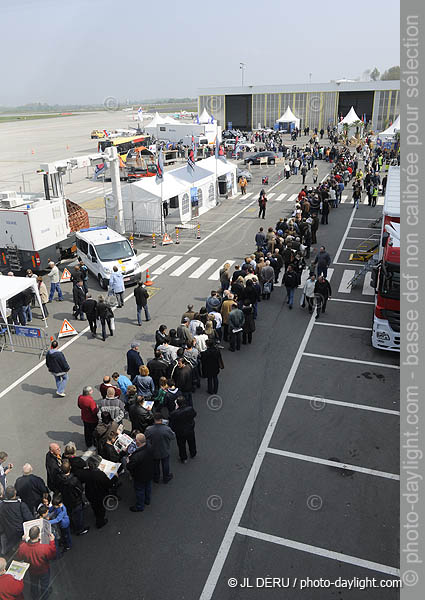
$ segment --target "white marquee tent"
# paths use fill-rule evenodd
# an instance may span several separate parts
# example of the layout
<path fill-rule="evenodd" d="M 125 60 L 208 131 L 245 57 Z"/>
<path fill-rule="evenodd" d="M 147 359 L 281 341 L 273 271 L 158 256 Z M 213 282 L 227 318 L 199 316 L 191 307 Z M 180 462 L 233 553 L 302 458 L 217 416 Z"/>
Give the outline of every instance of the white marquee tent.
<path fill-rule="evenodd" d="M 381 132 L 378 137 L 382 140 L 384 141 L 388 141 L 395 138 L 396 133 L 400 131 L 400 117 L 399 115 L 392 125 L 389 126 L 386 130 Z"/>
<path fill-rule="evenodd" d="M 211 117 L 205 108 L 204 109 L 200 116 L 199 117 L 199 123 L 202 124 L 207 124 L 211 122 Z"/>
<path fill-rule="evenodd" d="M 288 106 L 286 110 L 282 116 L 277 120 L 277 123 L 295 123 L 295 127 L 299 128 L 300 126 L 300 119 L 296 117 L 289 106 Z"/>
<path fill-rule="evenodd" d="M 343 125 L 346 124 L 349 126 L 358 121 L 360 121 L 360 119 L 352 106 L 347 114 L 338 124 L 338 131 L 344 130 L 343 129 Z"/>
<path fill-rule="evenodd" d="M 47 328 L 47 324 L 38 288 L 36 278 L 4 276 L 0 276 L 0 313 L 6 325 L 11 346 L 13 349 L 13 344 L 9 325 L 7 319 L 7 303 L 10 299 L 26 290 L 31 288 L 40 306 L 43 319 Z"/>
<path fill-rule="evenodd" d="M 162 183 L 154 177 L 144 178 L 135 183 L 122 188 L 124 219 L 133 228 L 131 232 L 143 235 L 151 235 L 153 223 L 160 224 L 162 217 L 162 202 L 177 197 L 181 222 L 185 223 L 215 207 L 217 202 L 217 186 L 216 179 L 225 177 L 232 191 L 231 195 L 236 194 L 236 166 L 232 163 L 213 157 L 195 162 L 194 170 L 189 172 L 187 165 L 173 170 L 164 172 Z M 196 188 L 197 200 L 192 200 L 191 193 Z"/>

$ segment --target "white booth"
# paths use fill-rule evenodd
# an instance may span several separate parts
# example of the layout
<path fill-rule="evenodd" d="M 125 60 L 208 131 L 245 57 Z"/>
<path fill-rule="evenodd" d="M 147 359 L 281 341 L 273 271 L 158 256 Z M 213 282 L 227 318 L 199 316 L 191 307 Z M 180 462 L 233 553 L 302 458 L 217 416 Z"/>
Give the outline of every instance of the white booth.
<path fill-rule="evenodd" d="M 289 132 L 296 128 L 300 129 L 300 118 L 296 117 L 289 106 L 288 106 L 286 110 L 282 116 L 276 121 L 279 126 L 279 129 Z"/>

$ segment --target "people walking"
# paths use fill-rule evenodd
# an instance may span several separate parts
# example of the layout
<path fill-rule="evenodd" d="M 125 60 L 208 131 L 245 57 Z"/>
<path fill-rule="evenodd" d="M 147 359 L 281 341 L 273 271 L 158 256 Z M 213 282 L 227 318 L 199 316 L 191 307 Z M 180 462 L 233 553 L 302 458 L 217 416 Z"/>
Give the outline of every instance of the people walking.
<path fill-rule="evenodd" d="M 327 270 L 329 267 L 331 262 L 331 258 L 324 246 L 321 246 L 313 264 L 317 266 L 317 277 L 322 275 L 326 278 L 327 274 Z"/>
<path fill-rule="evenodd" d="M 58 296 L 58 300 L 61 301 L 63 300 L 63 295 L 60 284 L 60 274 L 58 268 L 52 260 L 48 264 L 50 271 L 48 272 L 48 276 L 50 279 L 50 285 L 49 302 L 52 302 L 56 290 Z"/>
<path fill-rule="evenodd" d="M 163 483 L 166 484 L 174 477 L 169 468 L 171 441 L 175 439 L 175 435 L 169 426 L 163 423 L 163 418 L 161 413 L 154 413 L 154 424 L 148 427 L 145 431 L 146 440 L 151 444 L 154 461 L 154 475 L 153 480 L 159 484 L 161 471 L 159 470 L 162 468 Z"/>
<path fill-rule="evenodd" d="M 266 211 L 267 199 L 266 194 L 264 189 L 262 189 L 259 196 L 258 203 L 259 207 L 259 211 L 258 218 L 266 219 L 265 218 Z"/>
<path fill-rule="evenodd" d="M 124 282 L 122 273 L 118 271 L 118 267 L 115 265 L 112 273 L 109 280 L 108 295 L 115 295 L 118 303 L 118 308 L 121 308 L 124 304 L 123 294 L 125 290 Z"/>
<path fill-rule="evenodd" d="M 81 307 L 82 312 L 86 315 L 89 325 L 92 337 L 96 337 L 97 327 L 97 301 L 92 298 L 92 294 L 88 293 Z"/>
<path fill-rule="evenodd" d="M 150 321 L 150 316 L 148 308 L 148 304 L 149 294 L 147 290 L 142 281 L 139 281 L 134 291 L 134 295 L 136 303 L 137 315 L 138 326 L 142 326 L 142 308 L 145 315 L 145 321 Z"/>
<path fill-rule="evenodd" d="M 330 284 L 326 278 L 321 274 L 316 282 L 314 291 L 316 302 L 317 310 L 316 319 L 319 318 L 320 314 L 326 312 L 327 301 L 331 297 L 332 293 Z"/>
<path fill-rule="evenodd" d="M 140 366 L 144 364 L 143 360 L 139 352 L 139 344 L 135 342 L 132 343 L 130 348 L 127 352 L 126 356 L 127 360 L 127 373 L 131 381 L 133 381 L 135 377 L 139 374 L 139 370 Z"/>
<path fill-rule="evenodd" d="M 85 386 L 82 391 L 82 393 L 78 398 L 77 404 L 81 412 L 81 418 L 84 428 L 84 437 L 87 448 L 90 448 L 93 444 L 93 433 L 98 423 L 98 407 L 92 396 L 93 392 L 93 388 L 90 386 Z"/>
<path fill-rule="evenodd" d="M 105 300 L 103 296 L 99 296 L 97 303 L 97 315 L 100 320 L 102 331 L 102 337 L 103 341 L 106 341 L 106 325 L 108 325 L 109 332 L 112 337 L 114 334 L 114 329 L 115 325 L 114 318 L 114 314 L 109 304 Z"/>
<path fill-rule="evenodd" d="M 82 308 L 86 298 L 86 294 L 84 290 L 83 283 L 82 279 L 78 281 L 73 285 L 73 293 L 74 309 L 73 311 L 76 319 L 85 320 L 84 312 Z"/>
<path fill-rule="evenodd" d="M 65 390 L 68 379 L 68 375 L 70 367 L 63 353 L 58 349 L 59 343 L 55 340 L 51 343 L 51 347 L 46 354 L 46 365 L 50 373 L 54 376 L 56 384 L 56 394 L 60 397 L 66 397 Z"/>
<path fill-rule="evenodd" d="M 315 291 L 316 277 L 314 273 L 310 273 L 309 277 L 306 281 L 303 288 L 303 296 L 301 305 L 303 308 L 307 305 L 309 313 L 312 314 L 314 306 L 315 298 Z"/>

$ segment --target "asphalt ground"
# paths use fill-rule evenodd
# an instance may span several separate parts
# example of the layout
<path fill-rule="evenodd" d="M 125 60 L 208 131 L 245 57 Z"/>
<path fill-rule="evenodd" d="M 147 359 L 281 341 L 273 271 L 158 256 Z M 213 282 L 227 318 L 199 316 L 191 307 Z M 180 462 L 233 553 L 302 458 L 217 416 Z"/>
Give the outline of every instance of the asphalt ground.
<path fill-rule="evenodd" d="M 350 293 L 339 291 L 348 264 L 332 264 L 333 297 L 326 313 L 317 323 L 298 307 L 300 292 L 296 294 L 296 305 L 291 314 L 284 303 L 284 289 L 276 288 L 269 302 L 261 302 L 252 346 L 243 346 L 240 354 L 223 351 L 225 368 L 220 377 L 219 398 L 209 403 L 204 384 L 196 395 L 198 457 L 184 466 L 177 462 L 176 448 L 172 457 L 173 481 L 167 486 L 155 485 L 152 504 L 143 515 L 127 511 L 134 500 L 130 482 L 124 482 L 116 510 L 109 512 L 109 524 L 99 532 L 93 528 L 85 538 L 74 538 L 74 548 L 53 566 L 53 598 L 72 600 L 132 596 L 138 599 L 253 598 L 275 597 L 308 598 L 358 598 L 362 592 L 358 590 L 300 590 L 298 583 L 287 594 L 278 589 L 228 587 L 228 578 L 233 577 L 243 584 L 243 577 L 358 577 L 395 578 L 398 565 L 398 372 L 396 355 L 375 350 L 370 345 L 370 330 L 344 327 L 371 327 L 373 297 L 364 293 L 361 281 Z M 72 369 L 66 398 L 53 398 L 53 380 L 35 355 L 3 352 L 1 358 L 3 384 L 1 441 L 17 468 L 29 459 L 36 473 L 44 476 L 44 455 L 50 442 L 74 440 L 81 451 L 85 449 L 76 398 L 84 384 L 98 385 L 103 375 L 124 368 L 126 350 L 133 339 L 139 339 L 144 360 L 151 358 L 155 330 L 161 322 L 176 326 L 189 301 L 199 306 L 216 284 L 207 277 L 226 260 L 239 260 L 254 249 L 253 239 L 259 225 L 273 225 L 292 210 L 293 202 L 269 200 L 266 221 L 258 221 L 255 201 L 262 179 L 254 179 L 251 198 L 225 201 L 207 216 L 219 220 L 210 231 L 207 218 L 202 226 L 201 245 L 195 239 L 177 250 L 186 258 L 217 259 L 210 269 L 195 280 L 188 269 L 181 277 L 172 277 L 169 270 L 156 277 L 150 307 L 152 321 L 138 329 L 131 287 L 125 307 L 116 313 L 117 334 L 103 342 L 84 333 L 64 350 Z M 330 214 L 330 224 L 319 228 L 318 239 L 335 258 L 353 211 L 346 202 Z M 55 331 L 72 308 L 70 284 L 65 284 L 66 300 L 62 304 L 52 303 L 48 329 Z M 293 195 L 300 190 L 301 176 L 280 182 L 270 193 Z M 361 206 L 354 217 L 375 218 L 381 209 Z M 398 598 L 397 590 L 373 590 L 374 600 Z M 156 249 L 150 253 L 176 254 L 176 245 Z M 280 170 L 269 167 L 271 188 Z M 141 252 L 149 252 L 148 241 L 137 243 Z M 330 166 L 319 161 L 321 179 Z M 349 228 L 347 237 L 358 237 L 359 230 Z M 91 277 L 89 289 L 97 293 L 98 285 Z M 337 262 L 345 263 L 342 247 L 351 247 L 343 243 Z M 86 325 L 71 320 L 79 332 Z M 88 509 L 87 522 L 93 526 L 93 517 Z M 218 227 L 239 212 L 226 226 Z M 11 483 L 20 472 L 9 475 Z"/>

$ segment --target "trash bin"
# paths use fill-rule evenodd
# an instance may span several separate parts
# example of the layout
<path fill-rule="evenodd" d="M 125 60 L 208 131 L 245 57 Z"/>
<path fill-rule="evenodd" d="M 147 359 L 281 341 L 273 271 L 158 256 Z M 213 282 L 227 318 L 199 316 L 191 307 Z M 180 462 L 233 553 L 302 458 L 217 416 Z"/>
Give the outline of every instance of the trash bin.
<path fill-rule="evenodd" d="M 224 181 L 219 180 L 218 182 L 219 190 L 219 194 L 220 196 L 224 196 L 227 195 L 227 183 L 224 179 Z"/>

